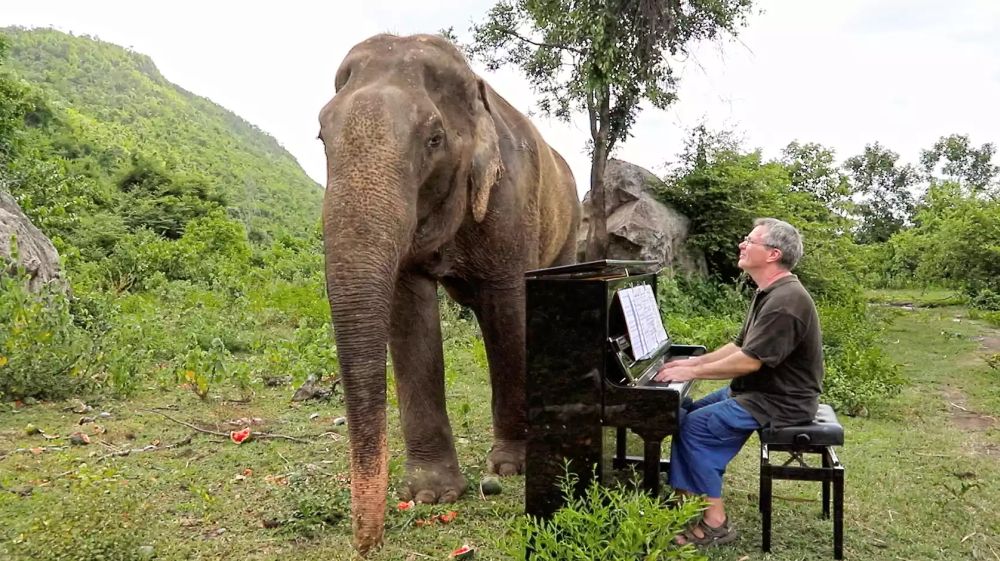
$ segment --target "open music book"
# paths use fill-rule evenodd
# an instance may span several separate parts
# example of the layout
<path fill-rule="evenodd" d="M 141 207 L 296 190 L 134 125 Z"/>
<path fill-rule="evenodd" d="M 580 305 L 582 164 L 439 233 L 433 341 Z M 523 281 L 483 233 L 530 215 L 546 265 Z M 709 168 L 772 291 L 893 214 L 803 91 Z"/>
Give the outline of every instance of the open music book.
<path fill-rule="evenodd" d="M 647 284 L 642 284 L 620 290 L 617 293 L 625 319 L 627 329 L 635 360 L 641 360 L 647 358 L 668 340 L 667 336 L 651 286 Z"/>

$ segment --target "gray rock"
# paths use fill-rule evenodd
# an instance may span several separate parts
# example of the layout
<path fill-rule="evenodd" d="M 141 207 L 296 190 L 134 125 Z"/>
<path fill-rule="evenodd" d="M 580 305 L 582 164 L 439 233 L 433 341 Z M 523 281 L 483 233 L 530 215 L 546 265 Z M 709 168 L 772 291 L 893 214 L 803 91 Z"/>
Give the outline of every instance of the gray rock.
<path fill-rule="evenodd" d="M 665 184 L 648 170 L 621 160 L 610 159 L 605 172 L 605 204 L 607 211 L 608 259 L 643 260 L 656 261 L 660 266 L 686 273 L 705 274 L 707 270 L 704 256 L 686 246 L 690 219 L 656 199 L 655 190 L 664 188 Z M 583 260 L 592 207 L 589 191 L 583 200 L 583 217 L 577 237 L 579 256 Z"/>
<path fill-rule="evenodd" d="M 55 283 L 59 289 L 64 291 L 69 287 L 61 273 L 58 253 L 49 239 L 28 219 L 10 193 L 0 189 L 0 274 L 13 273 L 15 266 L 23 267 L 28 275 L 28 290 L 37 291 L 47 283 Z M 17 257 L 16 264 L 13 258 L 12 237 L 16 239 Z"/>

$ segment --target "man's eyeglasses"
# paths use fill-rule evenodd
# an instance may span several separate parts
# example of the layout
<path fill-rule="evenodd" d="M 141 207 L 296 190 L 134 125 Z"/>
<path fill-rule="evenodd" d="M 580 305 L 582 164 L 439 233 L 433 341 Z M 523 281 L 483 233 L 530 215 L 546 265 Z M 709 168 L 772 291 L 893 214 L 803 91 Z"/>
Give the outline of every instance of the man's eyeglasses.
<path fill-rule="evenodd" d="M 742 241 L 745 245 L 749 246 L 754 244 L 772 248 L 776 248 L 776 246 L 760 241 L 754 240 L 747 236 L 742 239 Z"/>

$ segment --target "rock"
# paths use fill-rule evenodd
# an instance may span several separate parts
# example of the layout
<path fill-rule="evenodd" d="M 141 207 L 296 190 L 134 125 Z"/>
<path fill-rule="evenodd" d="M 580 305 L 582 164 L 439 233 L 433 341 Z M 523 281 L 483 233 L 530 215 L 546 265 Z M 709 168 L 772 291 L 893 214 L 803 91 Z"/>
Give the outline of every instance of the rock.
<path fill-rule="evenodd" d="M 155 555 L 155 550 L 153 546 L 148 545 L 144 545 L 139 547 L 137 551 L 139 559 L 147 560 L 148 559 L 152 559 Z"/>
<path fill-rule="evenodd" d="M 92 411 L 93 408 L 81 400 L 76 398 L 69 400 L 68 405 L 64 410 L 68 410 L 80 414 Z"/>
<path fill-rule="evenodd" d="M 333 422 L 334 426 L 339 426 L 348 424 L 347 423 L 347 419 L 344 417 L 336 417 Z"/>
<path fill-rule="evenodd" d="M 609 159 L 605 174 L 605 204 L 607 211 L 608 259 L 641 260 L 656 261 L 660 266 L 687 273 L 705 274 L 707 270 L 704 256 L 688 248 L 686 242 L 689 232 L 689 219 L 674 209 L 656 200 L 655 191 L 665 187 L 664 183 L 648 170 L 621 160 Z M 589 191 L 583 200 L 583 216 L 577 238 L 579 258 L 583 262 L 592 206 Z"/>
<path fill-rule="evenodd" d="M 84 433 L 77 432 L 72 434 L 71 434 L 69 438 L 70 444 L 80 446 L 87 445 L 91 442 L 89 436 Z"/>
<path fill-rule="evenodd" d="M 266 387 L 276 387 L 283 386 L 289 384 L 292 380 L 292 376 L 273 376 L 265 375 L 263 378 L 263 382 Z"/>
<path fill-rule="evenodd" d="M 486 476 L 481 479 L 480 486 L 480 490 L 483 495 L 487 496 L 500 494 L 502 491 L 502 486 L 498 477 L 492 476 Z"/>
<path fill-rule="evenodd" d="M 27 497 L 32 495 L 34 487 L 28 484 L 13 486 L 9 490 L 10 492 L 22 497 Z"/>
<path fill-rule="evenodd" d="M 296 391 L 292 398 L 292 402 L 314 399 L 328 399 L 333 393 L 332 388 L 325 388 L 320 386 L 320 381 L 315 375 L 310 375 L 300 388 Z"/>
<path fill-rule="evenodd" d="M 0 274 L 13 272 L 16 266 L 23 268 L 27 275 L 27 288 L 35 293 L 48 283 L 53 283 L 61 291 L 66 291 L 68 286 L 60 271 L 59 256 L 51 241 L 28 219 L 10 193 L 0 189 Z M 12 237 L 16 239 L 17 258 L 15 263 L 13 255 Z"/>
<path fill-rule="evenodd" d="M 25 396 L 22 401 L 25 405 L 30 406 L 34 405 L 38 403 L 38 401 L 36 398 L 29 396 Z"/>
<path fill-rule="evenodd" d="M 98 417 L 105 419 L 107 419 L 112 417 L 112 413 L 105 411 L 99 413 Z"/>

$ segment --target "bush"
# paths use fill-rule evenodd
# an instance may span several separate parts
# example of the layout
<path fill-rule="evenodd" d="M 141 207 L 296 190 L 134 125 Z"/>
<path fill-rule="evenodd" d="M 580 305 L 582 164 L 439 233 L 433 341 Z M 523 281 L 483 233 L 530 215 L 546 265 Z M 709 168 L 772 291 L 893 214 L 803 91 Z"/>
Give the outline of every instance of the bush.
<path fill-rule="evenodd" d="M 826 371 L 822 400 L 846 415 L 865 415 L 870 408 L 899 393 L 903 382 L 898 365 L 892 363 L 879 347 L 880 333 L 885 320 L 859 300 L 854 302 L 829 303 L 821 305 L 819 310 L 823 332 Z"/>
<path fill-rule="evenodd" d="M 595 478 L 580 497 L 574 497 L 574 490 L 579 480 L 570 473 L 560 483 L 565 503 L 549 520 L 526 516 L 517 517 L 508 524 L 510 534 L 501 545 L 511 559 L 525 559 L 529 547 L 534 561 L 556 560 L 563 561 L 616 561 L 620 560 L 655 561 L 674 559 L 706 559 L 693 545 L 677 546 L 672 539 L 682 531 L 687 523 L 698 515 L 703 505 L 695 501 L 685 501 L 677 508 L 668 508 L 640 489 L 631 489 L 621 486 L 611 488 L 605 487 Z"/>
<path fill-rule="evenodd" d="M 51 283 L 35 294 L 27 290 L 27 277 L 22 270 L 13 275 L 0 275 L 0 399 L 20 399 L 28 397 L 50 399 L 62 398 L 73 394 L 87 385 L 88 380 L 77 376 L 82 372 L 79 361 L 91 344 L 86 332 L 74 325 L 71 317 L 69 298 Z"/>

